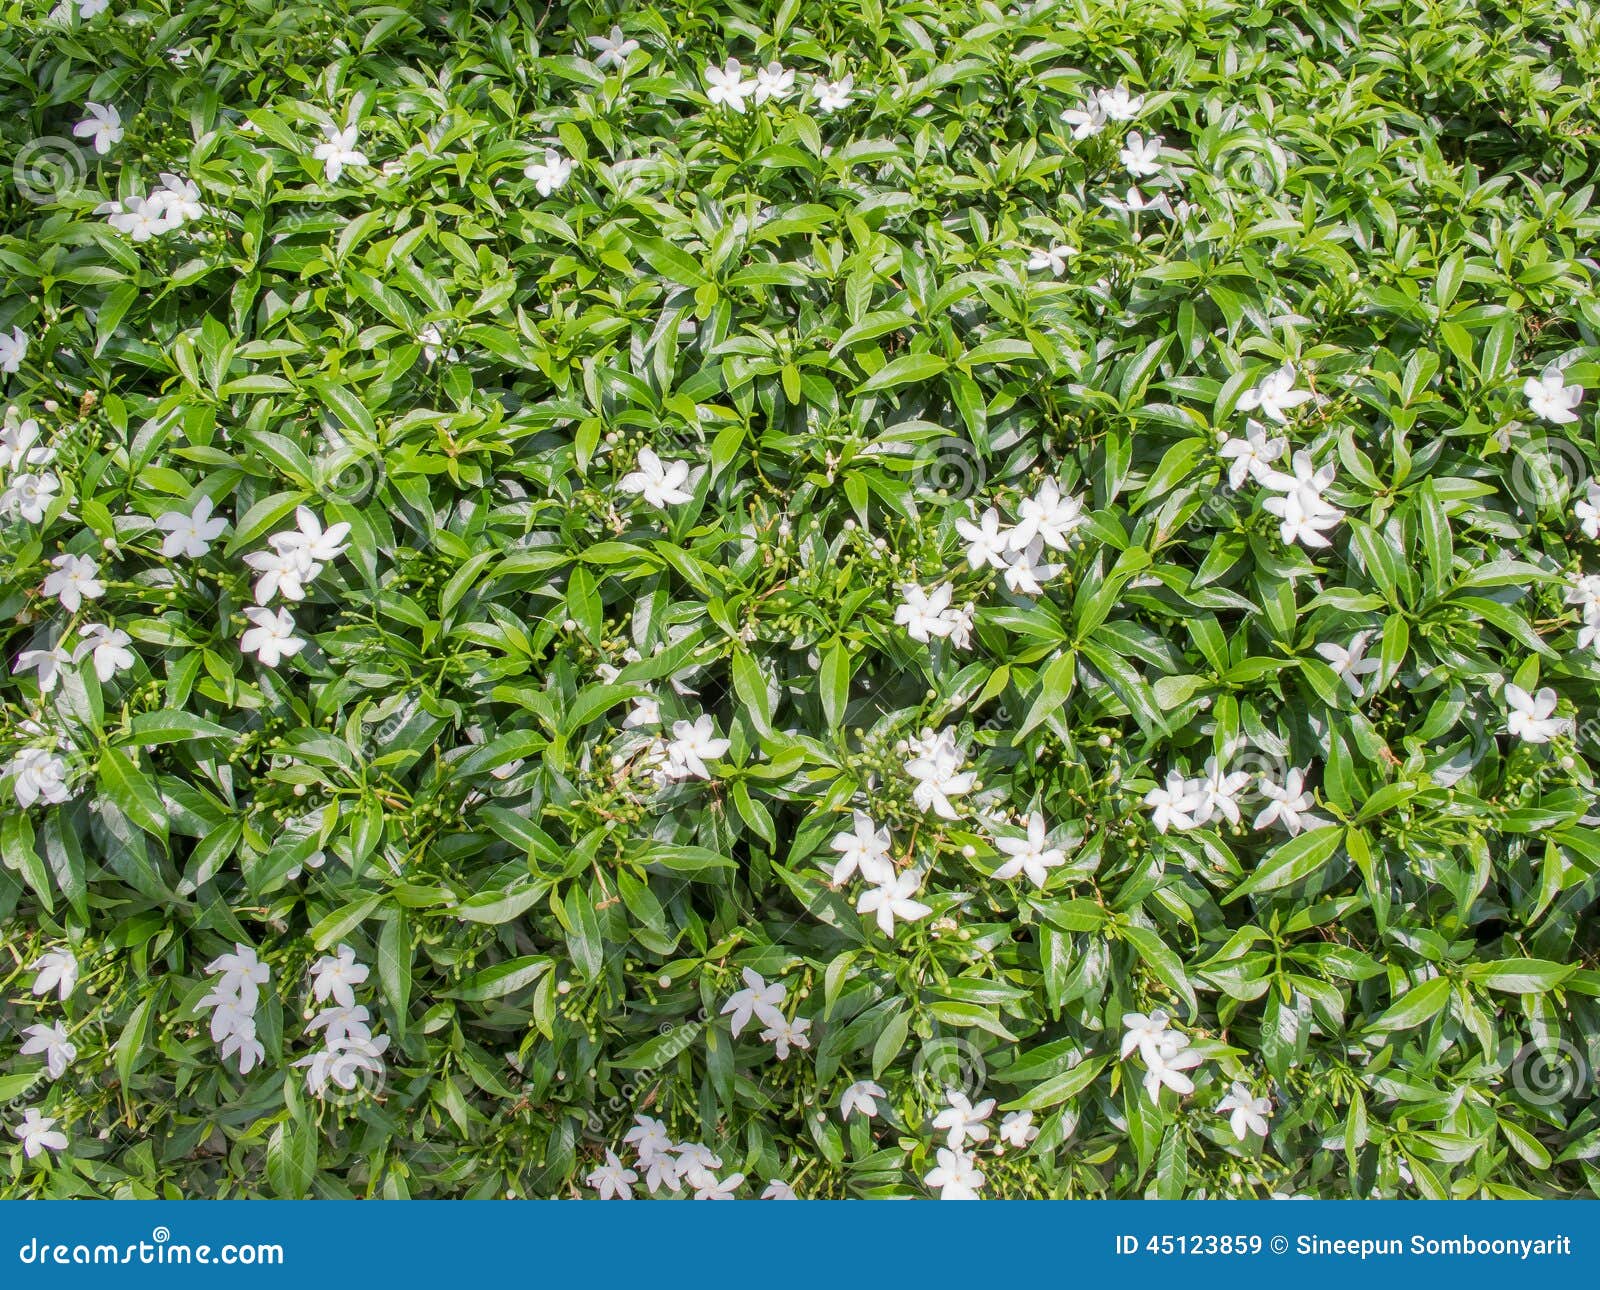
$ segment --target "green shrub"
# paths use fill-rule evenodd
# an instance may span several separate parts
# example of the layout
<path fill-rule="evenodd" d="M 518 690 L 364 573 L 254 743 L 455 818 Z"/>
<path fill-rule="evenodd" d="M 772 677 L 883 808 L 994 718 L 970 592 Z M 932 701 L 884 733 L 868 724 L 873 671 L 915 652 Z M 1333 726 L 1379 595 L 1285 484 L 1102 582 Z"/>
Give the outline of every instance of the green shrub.
<path fill-rule="evenodd" d="M 1595 793 L 1589 758 L 1600 754 L 1600 299 L 1595 292 L 1598 18 L 1592 3 L 932 3 L 925 0 L 581 6 L 254 0 L 15 0 L 0 11 L 0 373 L 0 768 L 0 1075 L 5 1195 L 492 1195 L 1513 1196 L 1592 1193 L 1600 1183 Z"/>

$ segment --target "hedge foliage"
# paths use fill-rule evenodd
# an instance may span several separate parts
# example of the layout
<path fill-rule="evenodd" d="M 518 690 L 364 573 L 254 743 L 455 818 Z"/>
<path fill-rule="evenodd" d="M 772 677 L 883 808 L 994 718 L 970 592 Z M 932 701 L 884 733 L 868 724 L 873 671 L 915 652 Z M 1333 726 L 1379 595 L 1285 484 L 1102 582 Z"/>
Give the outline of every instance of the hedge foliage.
<path fill-rule="evenodd" d="M 800 0 L 632 5 L 312 0 L 6 0 L 0 10 L 0 360 L 7 419 L 0 442 L 0 1078 L 7 1196 L 1551 1196 L 1600 1188 L 1594 757 L 1600 756 L 1600 302 L 1595 281 L 1600 14 L 1589 0 L 1243 3 L 1232 0 Z"/>

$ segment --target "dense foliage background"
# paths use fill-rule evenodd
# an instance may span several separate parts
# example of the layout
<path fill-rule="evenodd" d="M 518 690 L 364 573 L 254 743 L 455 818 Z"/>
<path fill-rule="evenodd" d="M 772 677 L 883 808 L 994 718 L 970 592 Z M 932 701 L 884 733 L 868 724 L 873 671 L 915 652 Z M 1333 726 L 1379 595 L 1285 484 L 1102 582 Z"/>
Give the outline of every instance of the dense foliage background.
<path fill-rule="evenodd" d="M 575 5 L 240 0 L 12 0 L 0 14 L 0 371 L 8 412 L 0 452 L 0 1076 L 4 1195 L 752 1195 L 849 1196 L 1511 1196 L 1585 1194 L 1600 1188 L 1595 817 L 1600 546 L 1600 301 L 1595 284 L 1600 16 L 1592 3 L 826 2 Z"/>

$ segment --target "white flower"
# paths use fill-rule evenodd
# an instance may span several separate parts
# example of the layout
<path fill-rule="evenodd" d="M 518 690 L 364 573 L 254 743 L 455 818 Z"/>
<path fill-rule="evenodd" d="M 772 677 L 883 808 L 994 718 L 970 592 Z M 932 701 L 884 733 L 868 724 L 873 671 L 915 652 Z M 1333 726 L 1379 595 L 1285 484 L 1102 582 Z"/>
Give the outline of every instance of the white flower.
<path fill-rule="evenodd" d="M 331 996 L 335 1003 L 345 1008 L 356 1007 L 353 988 L 365 982 L 369 975 L 369 968 L 357 961 L 354 951 L 347 945 L 339 944 L 336 956 L 323 955 L 316 960 L 311 968 L 313 978 L 312 991 L 314 1000 L 320 1003 Z"/>
<path fill-rule="evenodd" d="M 853 75 L 847 75 L 839 81 L 829 82 L 820 79 L 813 84 L 812 92 L 816 100 L 816 107 L 819 112 L 829 114 L 842 109 L 850 102 L 853 86 Z"/>
<path fill-rule="evenodd" d="M 948 609 L 944 615 L 944 621 L 948 634 L 948 638 L 956 649 L 965 649 L 970 648 L 976 612 L 976 605 L 970 602 L 959 609 Z"/>
<path fill-rule="evenodd" d="M 725 1201 L 737 1199 L 733 1193 L 743 1182 L 745 1174 L 736 1173 L 720 1180 L 713 1177 L 704 1179 L 696 1187 L 693 1199 L 708 1201 Z"/>
<path fill-rule="evenodd" d="M 437 323 L 428 323 L 419 329 L 417 339 L 422 346 L 425 361 L 430 364 L 435 363 L 442 353 L 446 359 L 452 362 L 459 361 L 460 356 L 458 350 L 447 345 L 443 333 Z"/>
<path fill-rule="evenodd" d="M 19 751 L 5 767 L 6 774 L 12 778 L 14 794 L 20 807 L 27 808 L 41 801 L 47 805 L 61 804 L 70 798 L 65 783 L 67 764 L 56 754 L 38 748 L 27 748 Z"/>
<path fill-rule="evenodd" d="M 1107 118 L 1098 92 L 1093 92 L 1081 107 L 1068 109 L 1061 114 L 1061 120 L 1072 129 L 1073 138 L 1080 141 L 1095 136 L 1104 128 Z"/>
<path fill-rule="evenodd" d="M 633 729 L 658 726 L 661 720 L 659 701 L 652 697 L 640 696 L 633 701 L 634 705 L 622 723 L 622 729 Z"/>
<path fill-rule="evenodd" d="M 586 1185 L 596 1190 L 602 1200 L 615 1199 L 632 1200 L 631 1184 L 637 1182 L 637 1172 L 625 1167 L 613 1151 L 607 1149 L 605 1164 L 590 1172 L 585 1179 Z"/>
<path fill-rule="evenodd" d="M 59 679 L 61 668 L 73 661 L 71 654 L 57 644 L 47 649 L 38 649 L 21 651 L 13 668 L 13 675 L 19 675 L 28 670 L 34 670 L 41 695 L 52 693 Z"/>
<path fill-rule="evenodd" d="M 162 555 L 169 559 L 181 556 L 188 559 L 202 558 L 209 553 L 210 546 L 228 527 L 227 520 L 213 516 L 213 501 L 203 495 L 188 514 L 176 510 L 163 513 L 155 521 L 157 527 L 166 533 L 162 547 Z"/>
<path fill-rule="evenodd" d="M 181 227 L 185 221 L 201 219 L 205 214 L 205 208 L 200 201 L 200 191 L 196 183 L 173 173 L 161 172 L 161 187 L 151 192 L 147 200 L 164 211 L 172 227 Z"/>
<path fill-rule="evenodd" d="M 1272 470 L 1273 466 L 1288 450 L 1288 442 L 1281 437 L 1268 439 L 1266 428 L 1254 420 L 1248 421 L 1244 438 L 1230 437 L 1220 445 L 1219 454 L 1230 463 L 1228 480 L 1230 488 L 1237 490 L 1242 486 L 1247 475 L 1261 482 Z"/>
<path fill-rule="evenodd" d="M 1063 244 L 1056 244 L 1049 247 L 1031 251 L 1027 267 L 1029 271 L 1039 271 L 1048 270 L 1052 276 L 1059 277 L 1065 273 L 1068 260 L 1079 253 L 1076 248 Z"/>
<path fill-rule="evenodd" d="M 1262 503 L 1263 509 L 1279 518 L 1281 539 L 1288 545 L 1298 541 L 1310 548 L 1324 548 L 1330 544 L 1324 532 L 1338 524 L 1344 513 L 1338 508 L 1302 491 L 1298 491 L 1268 498 Z"/>
<path fill-rule="evenodd" d="M 258 1040 L 254 1019 L 242 1019 L 220 1040 L 219 1059 L 224 1062 L 231 1056 L 237 1056 L 239 1074 L 247 1074 L 265 1058 L 264 1045 Z"/>
<path fill-rule="evenodd" d="M 80 640 L 74 651 L 73 662 L 81 661 L 85 654 L 92 652 L 96 675 L 102 683 L 111 681 L 119 672 L 131 669 L 137 662 L 135 654 L 126 647 L 132 642 L 129 633 L 95 622 L 81 627 Z"/>
<path fill-rule="evenodd" d="M 770 1024 L 761 1033 L 760 1037 L 764 1042 L 773 1043 L 778 1060 L 787 1060 L 791 1046 L 806 1049 L 810 1049 L 810 1039 L 807 1033 L 811 1024 L 810 1019 L 798 1017 L 790 1021 L 780 1016 L 776 1022 Z"/>
<path fill-rule="evenodd" d="M 1309 453 L 1299 450 L 1293 454 L 1290 472 L 1267 470 L 1259 481 L 1270 490 L 1300 498 L 1309 509 L 1333 509 L 1322 497 L 1335 478 L 1335 468 L 1331 462 L 1318 469 Z"/>
<path fill-rule="evenodd" d="M 595 52 L 594 62 L 596 66 L 603 68 L 611 66 L 622 70 L 631 55 L 641 47 L 638 41 L 624 36 L 620 26 L 613 25 L 608 36 L 590 36 L 586 38 L 587 43 Z"/>
<path fill-rule="evenodd" d="M 1308 826 L 1322 822 L 1309 813 L 1314 804 L 1313 796 L 1304 789 L 1305 772 L 1298 767 L 1288 770 L 1283 786 L 1278 786 L 1263 775 L 1259 787 L 1261 794 L 1268 799 L 1268 806 L 1258 814 L 1253 823 L 1254 829 L 1261 830 L 1269 827 L 1274 823 L 1281 823 L 1292 836 Z"/>
<path fill-rule="evenodd" d="M 123 201 L 105 203 L 96 208 L 97 212 L 107 214 L 109 224 L 137 243 L 147 242 L 172 230 L 174 226 L 168 207 L 151 199 L 131 195 Z"/>
<path fill-rule="evenodd" d="M 1045 582 L 1058 575 L 1064 566 L 1051 563 L 1043 563 L 1044 542 L 1037 538 L 1023 549 L 1012 555 L 1003 575 L 1003 580 L 1009 589 L 1020 595 L 1038 596 L 1043 594 Z"/>
<path fill-rule="evenodd" d="M 36 1024 L 23 1029 L 22 1034 L 28 1038 L 20 1050 L 21 1055 L 43 1055 L 46 1060 L 46 1071 L 50 1079 L 59 1080 L 77 1056 L 77 1049 L 71 1042 L 64 1024 L 59 1022 L 50 1026 Z"/>
<path fill-rule="evenodd" d="M 42 589 L 46 596 L 57 596 L 62 606 L 70 612 L 78 612 L 84 599 L 95 599 L 104 594 L 105 586 L 99 579 L 99 566 L 92 557 L 62 554 L 51 560 L 55 571 L 46 577 Z"/>
<path fill-rule="evenodd" d="M 1575 503 L 1574 509 L 1582 532 L 1592 540 L 1600 539 L 1600 483 L 1592 478 L 1587 481 L 1587 495 Z"/>
<path fill-rule="evenodd" d="M 1175 770 L 1169 770 L 1164 786 L 1149 790 L 1144 799 L 1144 804 L 1152 808 L 1152 822 L 1163 835 L 1170 827 L 1182 831 L 1197 827 L 1198 817 L 1205 800 L 1195 781 L 1189 780 Z"/>
<path fill-rule="evenodd" d="M 1170 1016 L 1163 1010 L 1158 1009 L 1147 1015 L 1133 1012 L 1123 1014 L 1122 1020 L 1125 1030 L 1120 1049 L 1120 1058 L 1125 1061 L 1136 1049 L 1146 1056 L 1156 1051 L 1164 1037 L 1170 1033 Z"/>
<path fill-rule="evenodd" d="M 1355 699 L 1364 698 L 1365 683 L 1361 678 L 1381 670 L 1381 661 L 1362 657 L 1372 632 L 1360 632 L 1352 639 L 1346 648 L 1330 642 L 1318 644 L 1314 651 L 1327 661 L 1331 669 L 1345 684 Z"/>
<path fill-rule="evenodd" d="M 713 1171 L 722 1166 L 722 1160 L 701 1143 L 685 1143 L 676 1148 L 678 1154 L 677 1167 L 683 1178 L 695 1189 L 714 1185 Z"/>
<path fill-rule="evenodd" d="M 1101 90 L 1098 95 L 1099 108 L 1107 120 L 1123 122 L 1134 120 L 1143 110 L 1144 100 L 1142 96 L 1131 96 L 1125 87 L 1119 85 L 1110 90 Z"/>
<path fill-rule="evenodd" d="M 8 420 L 0 431 L 0 472 L 6 472 L 26 466 L 31 467 L 49 464 L 55 453 L 49 445 L 40 443 L 40 427 L 34 418 L 19 421 Z M 6 337 L 0 332 L 0 345 L 6 344 Z"/>
<path fill-rule="evenodd" d="M 1579 606 L 1584 622 L 1579 632 L 1578 645 L 1579 649 L 1593 647 L 1600 652 L 1600 575 L 1578 576 L 1566 592 L 1565 603 Z"/>
<path fill-rule="evenodd" d="M 965 756 L 955 742 L 954 731 L 946 729 L 926 745 L 914 748 L 905 766 L 907 774 L 917 781 L 913 791 L 914 802 L 923 811 L 931 810 L 943 818 L 951 820 L 958 818 L 949 798 L 970 792 L 977 777 L 974 773 L 960 771 Z"/>
<path fill-rule="evenodd" d="M 36 1108 L 29 1108 L 24 1115 L 23 1121 L 13 1129 L 13 1133 L 21 1142 L 26 1156 L 31 1159 L 37 1157 L 46 1149 L 58 1152 L 64 1150 L 68 1144 L 68 1140 L 64 1134 L 53 1128 L 58 1122 L 56 1118 L 42 1116 Z"/>
<path fill-rule="evenodd" d="M 1191 1049 L 1187 1036 L 1170 1029 L 1170 1018 L 1163 1010 L 1155 1010 L 1151 1014 L 1127 1013 L 1121 1018 L 1126 1029 L 1119 1053 L 1124 1061 L 1137 1050 L 1147 1067 L 1144 1086 L 1152 1102 L 1158 1101 L 1161 1086 L 1169 1087 L 1181 1094 L 1193 1092 L 1193 1082 L 1181 1072 L 1202 1064 L 1203 1056 Z"/>
<path fill-rule="evenodd" d="M 684 488 L 689 476 L 689 465 L 685 462 L 663 462 L 651 448 L 644 448 L 639 451 L 636 470 L 626 475 L 619 481 L 618 486 L 623 492 L 642 495 L 647 504 L 661 508 L 692 501 L 693 494 Z"/>
<path fill-rule="evenodd" d="M 757 82 L 753 79 L 744 77 L 741 63 L 736 58 L 729 58 L 723 68 L 708 66 L 704 72 L 707 85 L 707 97 L 712 104 L 723 104 L 741 114 L 745 109 L 745 100 L 755 92 Z"/>
<path fill-rule="evenodd" d="M 673 1150 L 673 1144 L 664 1122 L 646 1115 L 635 1114 L 634 1125 L 624 1136 L 623 1143 L 633 1145 L 640 1162 L 646 1164 L 656 1157 Z"/>
<path fill-rule="evenodd" d="M 919 890 L 920 880 L 915 872 L 903 872 L 887 882 L 866 890 L 858 899 L 857 912 L 863 914 L 875 914 L 878 926 L 883 933 L 892 938 L 894 934 L 894 922 L 896 918 L 906 922 L 917 921 L 932 912 L 930 907 L 913 899 Z"/>
<path fill-rule="evenodd" d="M 893 877 L 894 867 L 888 858 L 892 847 L 892 837 L 888 827 L 878 828 L 870 817 L 856 810 L 853 814 L 853 832 L 841 832 L 835 835 L 830 844 L 832 849 L 841 853 L 841 857 L 833 869 L 830 881 L 836 887 L 857 872 L 869 883 L 879 884 Z"/>
<path fill-rule="evenodd" d="M 792 1187 L 788 1182 L 772 1178 L 760 1198 L 766 1200 L 797 1200 L 798 1198 Z"/>
<path fill-rule="evenodd" d="M 784 101 L 793 93 L 795 79 L 794 70 L 784 68 L 778 61 L 772 61 L 765 67 L 758 70 L 755 79 L 754 99 L 758 106 L 770 101 Z"/>
<path fill-rule="evenodd" d="M 253 589 L 257 606 L 266 606 L 277 594 L 296 601 L 303 599 L 306 594 L 305 583 L 321 571 L 321 566 L 311 562 L 301 550 L 270 550 L 245 554 L 243 560 L 246 565 L 260 574 Z"/>
<path fill-rule="evenodd" d="M 307 1067 L 307 1089 L 318 1097 L 323 1096 L 330 1081 L 345 1091 L 354 1090 L 362 1072 L 381 1078 L 385 1071 L 382 1055 L 389 1048 L 389 1036 L 385 1035 L 372 1039 L 351 1039 L 342 1047 L 325 1049 L 293 1063 L 295 1067 Z"/>
<path fill-rule="evenodd" d="M 853 1112 L 859 1112 L 870 1120 L 878 1114 L 877 1098 L 888 1097 L 885 1089 L 875 1082 L 870 1080 L 853 1082 L 845 1091 L 840 1100 L 839 1107 L 841 1119 L 847 1121 Z"/>
<path fill-rule="evenodd" d="M 983 513 L 978 523 L 958 518 L 955 523 L 956 532 L 967 542 L 966 560 L 975 572 L 985 566 L 1002 571 L 1007 568 L 1005 553 L 1009 544 L 1009 534 L 1000 527 L 999 513 L 993 506 Z"/>
<path fill-rule="evenodd" d="M 1137 131 L 1132 131 L 1127 136 L 1124 147 L 1119 151 L 1119 158 L 1127 172 L 1137 179 L 1155 175 L 1161 172 L 1159 153 L 1164 137 L 1158 134 L 1147 140 Z"/>
<path fill-rule="evenodd" d="M 1002 1120 L 998 1133 L 999 1140 L 1020 1149 L 1025 1148 L 1039 1135 L 1039 1130 L 1033 1126 L 1033 1112 L 1023 1110 L 1010 1112 Z"/>
<path fill-rule="evenodd" d="M 729 740 L 715 736 L 712 717 L 703 714 L 692 723 L 686 720 L 675 721 L 672 728 L 673 739 L 666 748 L 670 774 L 679 778 L 690 776 L 708 780 L 712 777 L 706 761 L 722 757 L 731 745 Z"/>
<path fill-rule="evenodd" d="M 43 954 L 29 966 L 37 974 L 30 990 L 36 996 L 47 994 L 54 988 L 59 1000 L 64 1001 L 72 994 L 79 978 L 79 964 L 70 950 L 52 950 Z"/>
<path fill-rule="evenodd" d="M 1206 773 L 1204 777 L 1187 781 L 1186 786 L 1199 801 L 1194 811 L 1195 825 L 1202 826 L 1219 817 L 1237 825 L 1242 819 L 1236 796 L 1248 786 L 1250 777 L 1247 772 L 1228 772 L 1215 756 L 1206 761 Z"/>
<path fill-rule="evenodd" d="M 1065 852 L 1058 847 L 1046 847 L 1046 825 L 1042 814 L 1035 812 L 1029 816 L 1027 836 L 1021 839 L 999 837 L 996 842 L 999 849 L 1011 857 L 992 874 L 995 879 L 1010 880 L 1024 873 L 1041 890 L 1046 884 L 1049 869 L 1063 865 L 1066 860 Z"/>
<path fill-rule="evenodd" d="M 352 528 L 348 522 L 335 523 L 324 530 L 319 520 L 308 507 L 300 506 L 296 510 L 297 528 L 272 535 L 268 542 L 277 550 L 303 551 L 309 560 L 326 564 L 339 557 L 349 546 L 344 540 Z"/>
<path fill-rule="evenodd" d="M 570 178 L 574 164 L 554 149 L 547 149 L 542 162 L 536 161 L 528 163 L 524 170 L 525 176 L 533 181 L 540 196 L 548 196 L 562 188 Z"/>
<path fill-rule="evenodd" d="M 1541 688 L 1534 696 L 1514 684 L 1506 684 L 1504 694 L 1508 710 L 1507 733 L 1531 743 L 1546 743 L 1563 733 L 1570 723 L 1565 719 L 1553 716 L 1559 698 L 1552 687 Z"/>
<path fill-rule="evenodd" d="M 1242 413 L 1258 410 L 1274 422 L 1283 423 L 1287 421 L 1289 411 L 1313 398 L 1309 390 L 1295 389 L 1296 372 L 1292 364 L 1287 363 L 1268 375 L 1255 387 L 1241 394 L 1236 406 Z"/>
<path fill-rule="evenodd" d="M 245 653 L 256 653 L 262 666 L 276 668 L 282 659 L 294 656 L 304 648 L 306 642 L 295 635 L 295 621 L 286 610 L 273 611 L 249 606 L 243 612 L 253 626 L 245 631 L 241 639 L 241 650 Z"/>
<path fill-rule="evenodd" d="M 1548 366 L 1539 378 L 1527 378 L 1522 389 L 1531 411 L 1543 420 L 1556 424 L 1570 424 L 1578 419 L 1576 411 L 1584 392 L 1581 386 L 1567 386 L 1562 371 Z"/>
<path fill-rule="evenodd" d="M 1272 1113 L 1274 1103 L 1268 1098 L 1257 1098 L 1246 1083 L 1234 1081 L 1228 1094 L 1217 1107 L 1218 1114 L 1230 1114 L 1230 1126 L 1236 1138 L 1242 1142 L 1250 1132 L 1264 1137 L 1270 1131 L 1266 1117 Z"/>
<path fill-rule="evenodd" d="M 1147 1069 L 1143 1084 L 1152 1103 L 1159 1102 L 1160 1089 L 1164 1086 L 1172 1089 L 1181 1096 L 1194 1092 L 1194 1083 L 1184 1072 L 1200 1065 L 1204 1060 L 1201 1054 L 1188 1046 L 1188 1038 L 1169 1031 L 1152 1050 L 1143 1051 Z"/>
<path fill-rule="evenodd" d="M 957 1150 L 939 1148 L 936 1154 L 937 1166 L 924 1177 L 925 1185 L 940 1191 L 940 1200 L 978 1200 L 978 1191 L 984 1184 L 984 1176 L 969 1156 Z"/>
<path fill-rule="evenodd" d="M 990 1131 L 986 1122 L 992 1114 L 996 1104 L 994 1099 L 987 1099 L 974 1105 L 965 1093 L 957 1089 L 947 1089 L 945 1094 L 947 1107 L 933 1117 L 933 1128 L 947 1131 L 949 1147 L 959 1151 L 969 1137 L 975 1143 L 981 1143 L 988 1139 Z"/>
<path fill-rule="evenodd" d="M 950 584 L 943 584 L 926 593 L 914 584 L 905 584 L 900 588 L 904 602 L 895 609 L 894 622 L 904 627 L 912 640 L 927 644 L 932 636 L 943 637 L 949 634 L 951 626 L 946 617 L 946 611 L 950 606 L 953 590 Z"/>
<path fill-rule="evenodd" d="M 1081 501 L 1077 496 L 1061 494 L 1055 480 L 1047 478 L 1042 483 L 1036 495 L 1021 502 L 1018 508 L 1018 521 L 1008 537 L 1008 544 L 1012 551 L 1025 551 L 1036 538 L 1052 549 L 1065 551 L 1074 532 L 1086 522 Z"/>
<path fill-rule="evenodd" d="M 367 166 L 369 162 L 365 154 L 355 147 L 360 126 L 352 124 L 342 131 L 329 124 L 324 126 L 325 141 L 315 146 L 312 159 L 324 162 L 326 179 L 331 183 L 338 181 L 345 166 Z"/>
<path fill-rule="evenodd" d="M 30 340 L 20 327 L 13 327 L 10 336 L 0 331 L 0 373 L 14 374 L 19 371 L 21 363 L 25 359 Z"/>
<path fill-rule="evenodd" d="M 85 104 L 89 117 L 73 126 L 74 137 L 91 139 L 93 148 L 98 155 L 104 156 L 122 139 L 124 133 L 119 112 L 116 108 L 90 101 Z"/>
<path fill-rule="evenodd" d="M 787 994 L 786 988 L 780 981 L 768 985 L 763 977 L 747 966 L 741 973 L 746 988 L 731 995 L 724 1004 L 720 1015 L 731 1016 L 730 1027 L 732 1035 L 737 1037 L 753 1016 L 767 1027 L 777 1027 L 785 1021 L 781 1009 Z"/>
<path fill-rule="evenodd" d="M 37 524 L 42 522 L 59 488 L 59 482 L 54 475 L 47 472 L 37 474 L 26 472 L 20 472 L 12 476 L 9 486 L 0 498 L 0 511 L 15 512 L 28 523 Z"/>
<path fill-rule="evenodd" d="M 217 996 L 236 998 L 245 1012 L 253 1012 L 257 1005 L 260 987 L 270 979 L 270 967 L 260 962 L 257 952 L 251 947 L 242 943 L 235 943 L 234 952 L 221 955 L 206 964 L 205 971 L 210 976 L 220 976 L 213 986 Z"/>
<path fill-rule="evenodd" d="M 676 1192 L 681 1184 L 681 1167 L 679 1159 L 671 1154 L 672 1145 L 669 1138 L 664 1149 L 653 1151 L 648 1154 L 641 1150 L 639 1154 L 639 1165 L 646 1170 L 646 1184 L 652 1196 L 663 1189 L 669 1192 Z"/>

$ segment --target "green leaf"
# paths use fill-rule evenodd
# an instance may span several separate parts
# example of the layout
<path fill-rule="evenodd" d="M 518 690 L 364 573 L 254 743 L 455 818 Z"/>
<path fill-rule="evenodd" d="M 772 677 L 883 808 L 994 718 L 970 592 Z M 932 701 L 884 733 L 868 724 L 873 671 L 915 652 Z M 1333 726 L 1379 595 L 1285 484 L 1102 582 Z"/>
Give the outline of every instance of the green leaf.
<path fill-rule="evenodd" d="M 107 746 L 101 750 L 98 781 L 101 789 L 127 816 L 135 825 L 156 837 L 166 846 L 168 839 L 168 823 L 165 808 L 152 779 L 136 767 L 127 756 L 115 747 Z"/>
<path fill-rule="evenodd" d="M 1342 826 L 1323 826 L 1300 834 L 1279 846 L 1248 878 L 1225 897 L 1221 903 L 1226 904 L 1249 895 L 1276 890 L 1303 880 L 1318 872 L 1339 848 L 1345 834 Z"/>
<path fill-rule="evenodd" d="M 1450 1000 L 1452 988 L 1449 978 L 1434 977 L 1409 990 L 1397 1000 L 1382 1014 L 1370 1023 L 1370 1030 L 1397 1030 L 1413 1028 L 1429 1020 L 1440 1012 Z"/>

